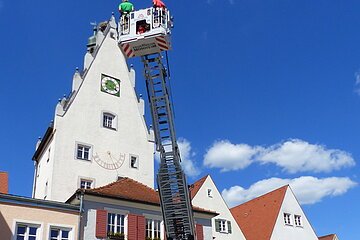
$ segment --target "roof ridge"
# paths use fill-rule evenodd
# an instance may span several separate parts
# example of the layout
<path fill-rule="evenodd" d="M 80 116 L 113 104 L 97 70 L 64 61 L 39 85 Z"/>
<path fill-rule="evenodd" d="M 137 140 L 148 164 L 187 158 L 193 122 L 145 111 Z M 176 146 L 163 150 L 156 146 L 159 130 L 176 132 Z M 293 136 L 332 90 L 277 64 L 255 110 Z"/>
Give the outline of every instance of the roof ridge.
<path fill-rule="evenodd" d="M 106 189 L 116 184 L 117 183 L 119 183 L 123 181 L 123 180 L 130 179 L 127 177 L 123 177 L 125 178 L 119 178 L 118 180 L 103 186 L 97 188 L 89 189 L 85 189 L 86 192 L 94 192 L 98 190 L 101 190 Z"/>

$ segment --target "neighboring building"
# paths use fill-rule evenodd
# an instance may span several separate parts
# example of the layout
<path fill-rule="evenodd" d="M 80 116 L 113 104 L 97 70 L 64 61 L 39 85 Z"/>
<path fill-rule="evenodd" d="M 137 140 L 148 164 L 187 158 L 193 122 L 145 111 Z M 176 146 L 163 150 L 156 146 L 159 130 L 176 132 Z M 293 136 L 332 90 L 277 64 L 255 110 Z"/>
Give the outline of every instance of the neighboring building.
<path fill-rule="evenodd" d="M 80 204 L 81 198 L 84 210 L 81 227 L 83 234 L 83 239 L 89 240 L 96 239 L 103 239 L 111 235 L 116 239 L 125 239 L 129 240 L 150 239 L 163 240 L 165 237 L 164 225 L 161 212 L 159 194 L 155 190 L 129 178 L 120 178 L 118 181 L 102 187 L 94 189 L 79 189 L 67 202 L 73 204 Z M 214 212 L 193 206 L 196 227 L 196 231 L 198 236 L 198 240 L 212 240 L 211 219 L 218 214 Z"/>
<path fill-rule="evenodd" d="M 241 230 L 237 224 L 228 207 L 217 188 L 209 174 L 191 185 L 191 189 L 192 203 L 196 206 L 213 211 L 219 213 L 219 215 L 212 217 L 212 233 L 213 239 L 225 240 L 229 239 L 236 240 L 244 240 L 245 238 Z"/>
<path fill-rule="evenodd" d="M 235 207 L 230 210 L 244 234 L 247 240 L 316 240 L 318 239 L 311 225 L 306 217 L 290 187 L 287 185 Z"/>
<path fill-rule="evenodd" d="M 324 236 L 317 238 L 320 240 L 339 240 L 339 239 L 336 234 L 331 234 L 329 235 Z"/>
<path fill-rule="evenodd" d="M 49 240 L 78 240 L 79 208 L 80 207 L 67 204 L 50 201 L 41 200 L 5 194 L 0 194 L 0 239 L 5 240 L 34 240 L 38 239 Z"/>
<path fill-rule="evenodd" d="M 144 100 L 135 93 L 135 71 L 128 68 L 125 57 L 117 45 L 117 26 L 113 15 L 109 22 L 100 24 L 97 29 L 94 36 L 89 39 L 88 48 L 85 58 L 83 71 L 76 71 L 73 78 L 72 88 L 70 96 L 62 98 L 56 106 L 54 121 L 47 130 L 43 138 L 38 141 L 36 151 L 33 157 L 35 164 L 33 198 L 61 201 L 65 201 L 79 188 L 95 188 L 116 181 L 118 177 L 130 177 L 150 187 L 154 187 L 154 142 L 153 131 L 148 129 L 144 119 Z"/>

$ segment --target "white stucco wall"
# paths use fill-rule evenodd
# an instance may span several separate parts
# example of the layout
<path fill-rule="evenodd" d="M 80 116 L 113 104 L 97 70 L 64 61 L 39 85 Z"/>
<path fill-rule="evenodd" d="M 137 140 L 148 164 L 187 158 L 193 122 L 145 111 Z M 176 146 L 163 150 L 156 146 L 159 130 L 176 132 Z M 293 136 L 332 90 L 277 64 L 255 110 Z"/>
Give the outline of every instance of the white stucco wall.
<path fill-rule="evenodd" d="M 272 236 L 271 235 L 271 240 L 318 240 L 318 239 L 312 227 L 306 217 L 304 213 L 294 195 L 291 189 L 288 187 L 275 225 Z M 292 225 L 285 225 L 283 214 L 285 213 L 291 213 L 291 219 Z M 294 215 L 300 215 L 302 220 L 302 227 L 295 226 L 294 219 Z"/>
<path fill-rule="evenodd" d="M 245 238 L 239 227 L 236 222 L 231 213 L 227 205 L 223 199 L 215 184 L 210 176 L 208 176 L 196 195 L 193 199 L 192 202 L 193 205 L 196 206 L 219 213 L 220 214 L 212 219 L 212 236 L 216 238 L 213 239 L 226 240 L 241 240 Z M 231 222 L 232 229 L 232 233 L 221 233 L 215 231 L 215 219 L 221 219 L 226 220 Z M 208 188 L 212 190 L 212 198 L 208 197 L 207 192 Z"/>
<path fill-rule="evenodd" d="M 117 45 L 117 41 L 108 34 L 105 38 L 81 85 L 75 98 L 70 107 L 64 115 L 56 115 L 54 123 L 55 134 L 52 146 L 53 162 L 46 170 L 41 169 L 40 175 L 46 172 L 36 186 L 36 198 L 44 198 L 43 190 L 46 179 L 50 174 L 52 179 L 49 183 L 47 199 L 61 201 L 66 201 L 75 191 L 79 186 L 79 177 L 93 179 L 96 187 L 102 186 L 117 180 L 117 176 L 126 176 L 142 183 L 150 187 L 154 186 L 154 163 L 153 159 L 154 145 L 142 115 L 143 109 L 139 108 L 139 102 L 132 84 L 128 67 L 125 58 Z M 76 143 L 81 143 L 92 146 L 92 153 L 99 155 L 102 160 L 112 164 L 112 160 L 107 156 L 110 151 L 112 157 L 119 158 L 120 154 L 125 154 L 125 160 L 121 168 L 116 170 L 108 170 L 101 167 L 93 160 L 87 161 L 76 159 Z M 120 98 L 101 91 L 101 74 L 107 75 L 120 80 Z M 102 127 L 102 115 L 103 111 L 114 113 L 117 117 L 117 131 Z M 139 169 L 134 169 L 130 167 L 130 154 L 139 156 Z"/>

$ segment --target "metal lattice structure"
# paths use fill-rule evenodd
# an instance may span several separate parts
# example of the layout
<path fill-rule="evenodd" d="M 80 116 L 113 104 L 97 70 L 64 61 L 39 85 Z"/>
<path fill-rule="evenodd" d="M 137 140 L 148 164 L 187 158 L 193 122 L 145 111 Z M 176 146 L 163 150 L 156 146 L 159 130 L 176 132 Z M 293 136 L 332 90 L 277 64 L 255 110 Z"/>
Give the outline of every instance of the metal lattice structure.
<path fill-rule="evenodd" d="M 170 95 L 167 71 L 162 62 L 162 57 L 160 53 L 150 55 L 142 56 L 142 60 L 144 65 L 144 75 L 146 79 L 146 84 L 151 111 L 157 151 L 159 151 L 161 160 L 160 167 L 157 178 L 160 196 L 162 212 L 165 224 L 166 232 L 169 240 L 193 240 L 195 236 L 194 221 L 189 191 L 185 176 L 180 163 L 181 162 L 179 149 L 177 143 L 174 125 L 172 106 L 170 100 Z"/>

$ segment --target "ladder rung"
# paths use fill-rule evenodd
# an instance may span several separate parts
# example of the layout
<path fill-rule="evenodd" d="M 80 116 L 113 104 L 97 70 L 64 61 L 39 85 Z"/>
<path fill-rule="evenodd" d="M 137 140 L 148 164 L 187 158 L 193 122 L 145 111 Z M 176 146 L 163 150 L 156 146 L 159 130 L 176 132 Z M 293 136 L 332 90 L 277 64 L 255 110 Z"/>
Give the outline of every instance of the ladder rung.
<path fill-rule="evenodd" d="M 167 128 L 162 128 L 164 129 L 160 129 L 160 131 L 166 131 L 170 129 Z"/>
<path fill-rule="evenodd" d="M 151 78 L 154 79 L 159 77 L 161 75 L 159 74 L 154 74 L 156 75 L 152 75 Z"/>
<path fill-rule="evenodd" d="M 164 121 L 159 121 L 159 124 L 163 124 L 168 123 L 165 119 Z"/>

